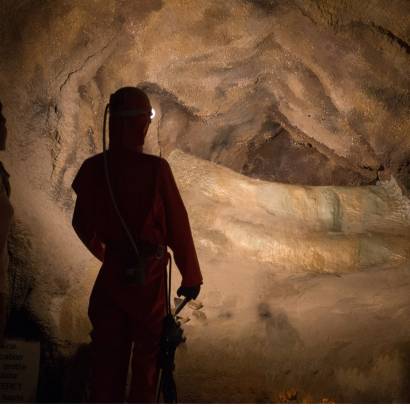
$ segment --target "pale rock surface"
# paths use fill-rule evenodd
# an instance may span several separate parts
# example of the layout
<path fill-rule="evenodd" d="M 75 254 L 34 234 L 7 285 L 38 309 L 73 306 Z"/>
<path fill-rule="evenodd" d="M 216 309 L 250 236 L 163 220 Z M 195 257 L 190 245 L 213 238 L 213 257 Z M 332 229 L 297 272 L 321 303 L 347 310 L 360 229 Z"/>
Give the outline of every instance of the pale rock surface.
<path fill-rule="evenodd" d="M 405 0 L 359 2 L 351 0 L 253 0 L 202 1 L 190 0 L 122 0 L 64 1 L 0 0 L 0 95 L 10 134 L 4 161 L 11 174 L 16 221 L 10 245 L 13 306 L 19 308 L 27 322 L 18 327 L 21 335 L 41 338 L 43 363 L 38 397 L 43 401 L 61 401 L 61 381 L 67 374 L 66 362 L 82 343 L 88 343 L 90 327 L 86 314 L 88 297 L 99 266 L 81 245 L 70 227 L 74 198 L 70 185 L 83 159 L 101 150 L 102 114 L 110 94 L 123 85 L 139 85 L 147 91 L 157 112 L 147 140 L 146 151 L 162 155 L 170 161 L 188 208 L 206 282 L 200 299 L 204 306 L 186 325 L 188 344 L 178 354 L 177 374 L 182 402 L 272 402 L 283 389 L 295 388 L 318 399 L 324 396 L 347 402 L 401 402 L 409 400 L 409 292 L 410 276 L 409 253 L 410 125 L 409 2 Z M 64 400 L 73 400 L 73 384 L 85 381 L 79 366 L 73 366 L 66 376 L 72 378 Z M 82 364 L 86 350 L 80 349 Z"/>

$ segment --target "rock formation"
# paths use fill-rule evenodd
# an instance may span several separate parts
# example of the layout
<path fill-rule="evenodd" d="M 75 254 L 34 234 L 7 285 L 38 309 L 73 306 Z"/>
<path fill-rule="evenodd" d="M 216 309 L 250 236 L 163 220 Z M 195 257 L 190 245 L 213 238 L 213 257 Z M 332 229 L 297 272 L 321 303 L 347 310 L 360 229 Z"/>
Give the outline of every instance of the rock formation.
<path fill-rule="evenodd" d="M 75 198 L 70 185 L 83 159 L 101 150 L 102 115 L 110 94 L 122 85 L 138 85 L 147 91 L 157 112 L 146 143 L 146 151 L 168 158 L 187 204 L 205 277 L 202 314 L 191 314 L 186 327 L 189 340 L 186 349 L 179 352 L 178 377 L 182 384 L 180 398 L 186 402 L 274 402 L 282 389 L 295 388 L 318 397 L 330 397 L 343 402 L 408 402 L 408 392 L 410 252 L 410 125 L 409 2 L 405 0 L 359 2 L 351 0 L 183 0 L 120 0 L 66 1 L 0 0 L 0 95 L 9 131 L 7 151 L 2 157 L 12 177 L 12 197 L 17 221 L 11 238 L 13 294 L 10 301 L 18 313 L 13 331 L 42 340 L 44 357 L 39 390 L 39 401 L 75 400 L 68 387 L 69 362 L 81 344 L 88 343 L 90 326 L 86 314 L 88 296 L 99 267 L 78 241 L 69 224 Z"/>

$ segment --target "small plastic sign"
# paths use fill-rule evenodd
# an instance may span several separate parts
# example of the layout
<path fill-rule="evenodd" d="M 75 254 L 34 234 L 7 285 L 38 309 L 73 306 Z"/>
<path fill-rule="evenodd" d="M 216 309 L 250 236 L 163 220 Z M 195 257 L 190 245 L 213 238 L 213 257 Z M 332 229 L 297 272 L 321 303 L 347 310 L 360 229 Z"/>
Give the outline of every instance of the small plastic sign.
<path fill-rule="evenodd" d="M 39 369 L 40 353 L 40 343 L 36 342 L 17 339 L 6 339 L 0 349 L 0 403 L 35 403 L 36 397 Z"/>

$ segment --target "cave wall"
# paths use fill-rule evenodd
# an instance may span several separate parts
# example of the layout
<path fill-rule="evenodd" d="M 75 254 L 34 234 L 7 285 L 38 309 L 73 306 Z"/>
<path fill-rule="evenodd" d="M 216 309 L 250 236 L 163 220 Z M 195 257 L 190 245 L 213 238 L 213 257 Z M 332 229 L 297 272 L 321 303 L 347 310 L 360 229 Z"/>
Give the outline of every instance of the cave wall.
<path fill-rule="evenodd" d="M 341 185 L 350 184 L 342 175 L 349 172 L 356 184 L 375 183 L 379 173 L 394 175 L 403 188 L 408 187 L 409 144 L 407 140 L 409 95 L 407 2 L 396 1 L 387 7 L 381 0 L 362 5 L 355 2 L 232 1 L 221 4 L 209 1 L 200 4 L 176 1 L 100 2 L 3 2 L 3 30 L 1 91 L 11 126 L 10 152 L 27 160 L 28 151 L 45 146 L 44 178 L 50 173 L 57 198 L 64 197 L 61 186 L 66 187 L 72 176 L 72 166 L 100 147 L 101 113 L 110 93 L 122 84 L 141 84 L 157 97 L 159 117 L 156 131 L 165 155 L 175 147 L 240 171 L 246 167 L 251 151 L 275 138 L 278 125 L 285 129 L 289 147 L 284 144 L 262 160 L 268 167 L 287 159 L 296 143 L 307 146 L 299 175 L 289 177 L 292 171 L 277 174 L 275 181 L 308 184 L 304 171 L 320 155 L 320 178 L 310 177 L 313 185 Z M 254 170 L 256 176 L 264 177 L 264 173 Z M 334 168 L 341 170 L 339 178 Z"/>
<path fill-rule="evenodd" d="M 335 1 L 211 0 L 66 1 L 0 0 L 0 95 L 9 129 L 7 152 L 1 157 L 12 176 L 13 200 L 16 211 L 12 276 L 18 278 L 18 292 L 12 303 L 26 308 L 46 339 L 64 356 L 71 356 L 81 343 L 88 343 L 90 326 L 86 314 L 87 299 L 99 266 L 78 242 L 69 224 L 75 198 L 69 185 L 83 160 L 101 150 L 102 113 L 110 94 L 122 85 L 138 85 L 147 91 L 157 112 L 146 142 L 146 151 L 168 158 L 187 205 L 207 284 L 203 292 L 204 316 L 193 315 L 186 329 L 193 342 L 181 354 L 181 376 L 199 382 L 213 376 L 218 355 L 229 357 L 224 385 L 250 371 L 241 393 L 226 394 L 212 384 L 196 397 L 188 382 L 183 390 L 187 401 L 273 401 L 280 389 L 299 384 L 318 396 L 333 393 L 338 400 L 401 401 L 407 399 L 403 380 L 408 371 L 404 364 L 409 336 L 406 330 L 397 331 L 408 318 L 409 309 L 404 294 L 408 290 L 410 157 L 409 70 L 410 4 L 406 1 Z M 383 325 L 392 329 L 375 344 L 372 337 Z M 356 336 L 367 319 L 372 325 L 365 339 Z M 209 364 L 202 373 L 192 365 L 199 356 Z M 204 325 L 214 338 L 211 344 L 203 339 Z M 387 284 L 399 291 L 391 303 Z M 262 377 L 265 384 L 256 393 L 253 384 Z M 238 286 L 231 288 L 226 284 L 236 274 Z M 376 382 L 383 379 L 387 388 L 379 391 Z M 360 291 L 365 293 L 368 302 L 360 304 Z M 236 318 L 246 316 L 240 327 Z M 353 327 L 350 318 L 360 318 Z"/>

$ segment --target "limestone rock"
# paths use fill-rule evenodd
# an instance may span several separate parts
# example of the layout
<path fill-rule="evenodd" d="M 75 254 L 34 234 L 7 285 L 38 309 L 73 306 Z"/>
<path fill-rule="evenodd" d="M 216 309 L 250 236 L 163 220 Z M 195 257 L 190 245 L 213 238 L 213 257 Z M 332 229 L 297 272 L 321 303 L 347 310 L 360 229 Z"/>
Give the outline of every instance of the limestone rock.
<path fill-rule="evenodd" d="M 67 1 L 0 0 L 0 95 L 9 132 L 6 153 L 1 155 L 11 175 L 12 199 L 18 223 L 11 239 L 11 272 L 16 279 L 16 303 L 27 325 L 18 328 L 42 340 L 45 367 L 41 379 L 41 401 L 57 402 L 65 368 L 78 347 L 86 351 L 91 326 L 86 316 L 88 299 L 99 265 L 80 244 L 69 224 L 75 198 L 70 185 L 83 159 L 101 150 L 102 115 L 110 94 L 123 85 L 138 85 L 147 91 L 157 113 L 146 142 L 146 151 L 162 155 L 170 161 L 189 213 L 205 279 L 201 295 L 207 309 L 206 336 L 193 321 L 186 324 L 189 347 L 179 355 L 183 398 L 188 402 L 267 402 L 299 380 L 312 397 L 334 397 L 337 402 L 409 401 L 402 371 L 408 362 L 409 281 L 410 103 L 409 24 L 410 4 L 407 0 L 359 2 L 352 0 L 206 0 L 119 0 Z M 291 347 L 282 343 L 276 324 L 283 326 Z M 85 393 L 69 380 L 67 390 L 79 397 Z M 73 364 L 69 379 L 76 380 L 75 369 L 84 368 Z M 192 389 L 197 384 L 203 387 L 200 392 Z M 201 373 L 194 365 L 202 361 Z"/>

